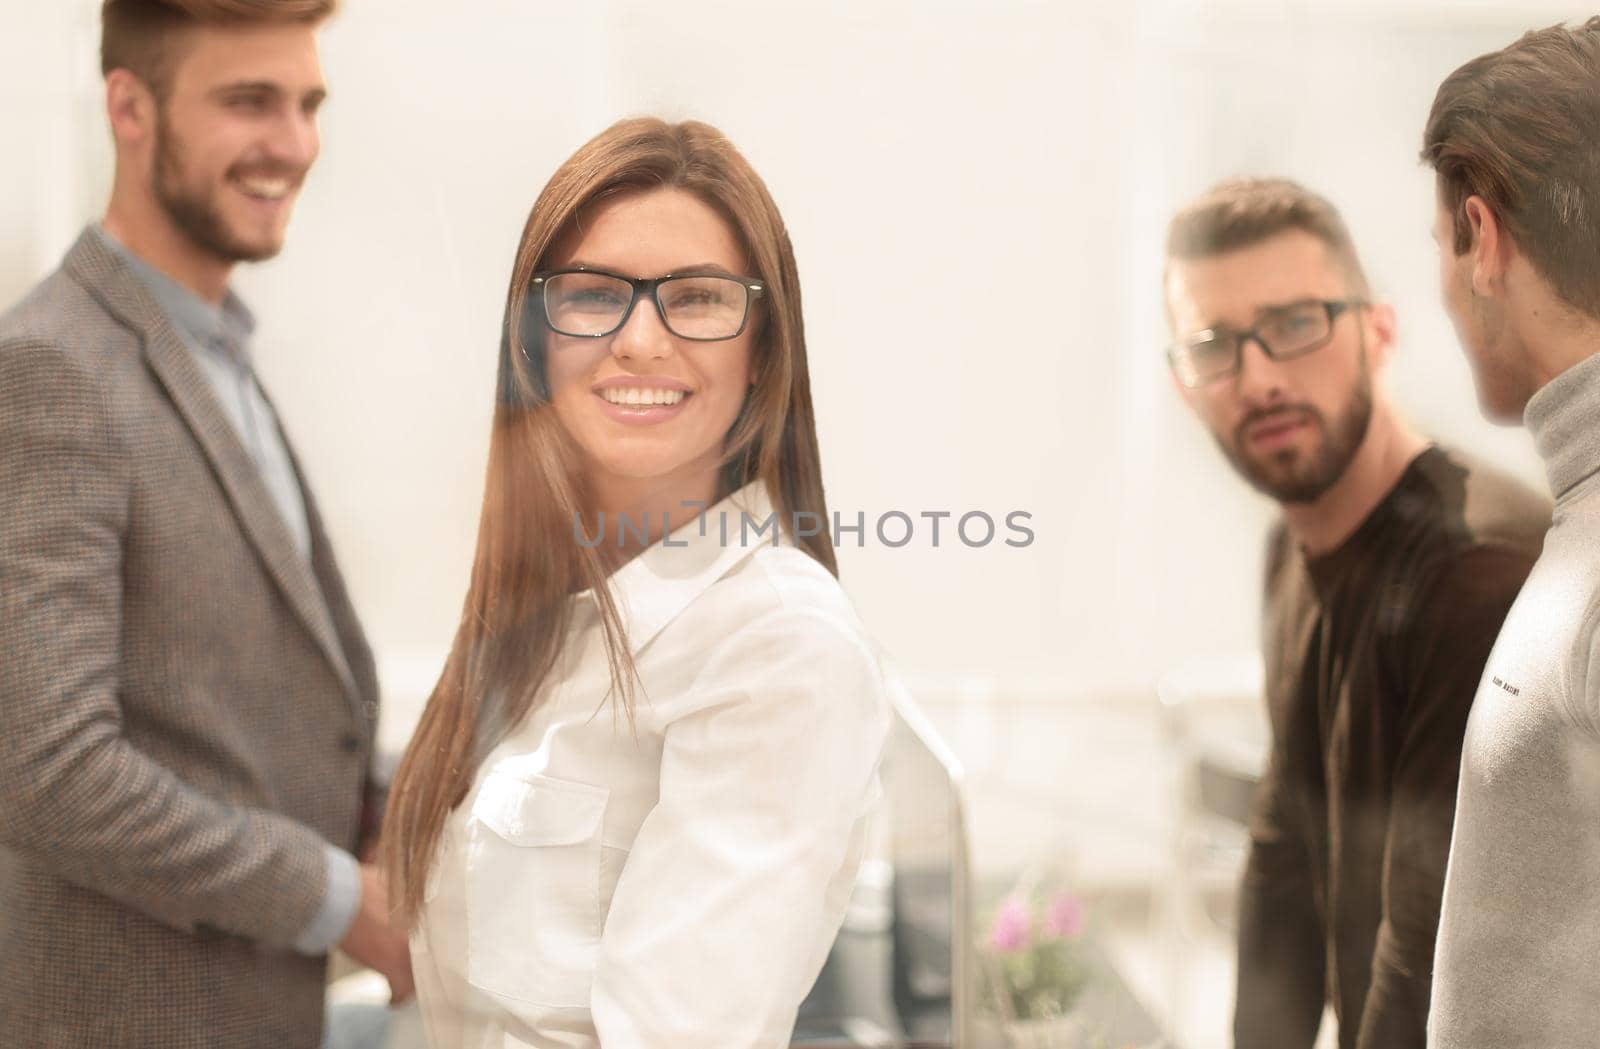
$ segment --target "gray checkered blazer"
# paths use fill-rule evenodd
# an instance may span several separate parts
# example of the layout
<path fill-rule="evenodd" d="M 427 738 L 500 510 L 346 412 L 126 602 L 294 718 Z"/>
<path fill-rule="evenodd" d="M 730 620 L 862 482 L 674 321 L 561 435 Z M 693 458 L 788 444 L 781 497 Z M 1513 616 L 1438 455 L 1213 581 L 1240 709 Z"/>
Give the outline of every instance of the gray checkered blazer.
<path fill-rule="evenodd" d="M 130 271 L 86 231 L 57 270 L 0 319 L 0 1044 L 8 1049 L 314 1047 L 320 1042 L 326 960 L 299 956 L 288 946 L 320 907 L 326 879 L 323 840 L 356 849 L 377 707 L 373 664 L 309 491 L 305 494 L 313 546 L 309 568 L 185 345 Z"/>

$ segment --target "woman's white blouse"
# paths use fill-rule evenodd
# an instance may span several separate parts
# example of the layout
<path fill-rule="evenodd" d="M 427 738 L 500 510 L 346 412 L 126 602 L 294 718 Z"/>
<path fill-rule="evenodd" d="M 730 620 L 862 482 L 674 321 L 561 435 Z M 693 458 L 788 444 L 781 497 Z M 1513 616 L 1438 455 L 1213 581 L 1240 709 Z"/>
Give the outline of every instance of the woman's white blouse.
<path fill-rule="evenodd" d="M 766 525 L 772 506 L 758 481 L 625 564 L 611 579 L 641 681 L 635 726 L 607 699 L 609 668 L 592 594 L 577 595 L 574 622 L 561 662 L 529 717 L 494 750 L 446 826 L 412 944 L 419 996 L 432 1049 L 707 1047 L 783 1046 L 841 925 L 878 792 L 877 769 L 889 727 L 889 707 L 878 657 L 835 578 Z"/>

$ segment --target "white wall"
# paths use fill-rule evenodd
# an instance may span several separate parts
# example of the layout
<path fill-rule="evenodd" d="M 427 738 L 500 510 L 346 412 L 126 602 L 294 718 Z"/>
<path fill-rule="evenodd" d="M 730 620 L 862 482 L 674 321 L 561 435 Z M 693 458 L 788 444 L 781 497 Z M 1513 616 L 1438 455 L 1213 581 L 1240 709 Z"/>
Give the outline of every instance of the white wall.
<path fill-rule="evenodd" d="M 21 0 L 0 0 L 0 143 L 0 247 L 0 295 L 6 303 L 53 264 L 95 204 L 92 190 L 109 148 L 96 148 L 97 70 L 95 9 L 85 0 L 46 4 L 26 4 Z"/>
<path fill-rule="evenodd" d="M 1166 384 L 1157 280 L 1164 219 L 1176 205 L 1226 173 L 1281 172 L 1301 178 L 1343 205 L 1379 287 L 1398 304 L 1406 345 L 1393 377 L 1414 417 L 1431 432 L 1539 477 L 1523 436 L 1479 422 L 1466 371 L 1437 305 L 1429 228 L 1432 184 L 1415 161 L 1423 118 L 1438 80 L 1462 60 L 1579 9 L 1512 3 L 1054 3 L 1037 0 L 776 4 L 707 0 L 537 5 L 521 0 L 348 0 L 323 49 L 334 97 L 325 112 L 325 148 L 282 258 L 239 277 L 261 320 L 259 363 L 307 460 L 371 635 L 386 653 L 431 652 L 448 643 L 464 589 L 478 511 L 500 306 L 520 226 L 542 181 L 575 146 L 616 117 L 643 112 L 706 119 L 723 127 L 765 176 L 787 217 L 799 255 L 828 492 L 838 511 L 1030 510 L 1038 540 L 1028 549 L 913 546 L 841 551 L 844 580 L 871 626 L 916 674 L 983 675 L 1045 691 L 1140 690 L 1175 660 L 1253 643 L 1260 539 L 1270 510 L 1233 479 Z M 9 300 L 43 272 L 103 200 L 107 152 L 95 94 L 93 0 L 39 4 L 0 0 L 0 126 L 11 160 L 0 167 L 0 295 Z"/>

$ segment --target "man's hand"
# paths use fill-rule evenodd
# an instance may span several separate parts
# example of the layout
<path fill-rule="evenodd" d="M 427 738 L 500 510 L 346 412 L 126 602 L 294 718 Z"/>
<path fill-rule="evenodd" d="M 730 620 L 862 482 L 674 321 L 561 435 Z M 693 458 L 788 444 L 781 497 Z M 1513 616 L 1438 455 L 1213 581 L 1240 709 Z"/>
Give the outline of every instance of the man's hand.
<path fill-rule="evenodd" d="M 353 959 L 379 972 L 388 980 L 391 990 L 391 1005 L 398 1005 L 408 1001 L 415 993 L 407 935 L 391 923 L 386 881 L 377 867 L 363 863 L 360 867 L 361 899 L 355 918 L 340 945 L 341 949 Z"/>

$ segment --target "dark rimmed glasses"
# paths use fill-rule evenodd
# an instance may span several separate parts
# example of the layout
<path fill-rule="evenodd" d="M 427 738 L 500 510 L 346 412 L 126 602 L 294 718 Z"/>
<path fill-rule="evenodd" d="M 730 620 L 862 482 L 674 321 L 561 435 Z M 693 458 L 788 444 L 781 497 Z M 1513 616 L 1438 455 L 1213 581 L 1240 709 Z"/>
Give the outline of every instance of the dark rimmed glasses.
<path fill-rule="evenodd" d="M 1237 332 L 1224 328 L 1206 329 L 1168 346 L 1167 357 L 1175 377 L 1186 387 L 1192 389 L 1236 375 L 1241 369 L 1243 344 L 1254 340 L 1272 360 L 1283 361 L 1305 356 L 1325 346 L 1331 340 L 1336 319 L 1346 311 L 1368 305 L 1364 299 L 1308 300 L 1263 310 L 1255 327 Z"/>
<path fill-rule="evenodd" d="M 765 292 L 762 281 L 715 272 L 692 272 L 649 278 L 632 278 L 594 269 L 572 269 L 535 274 L 531 283 L 540 292 L 546 324 L 556 333 L 577 338 L 600 338 L 613 334 L 626 323 L 641 296 L 652 299 L 667 330 L 677 337 L 695 341 L 719 341 L 735 338 L 745 330 L 752 302 Z"/>

